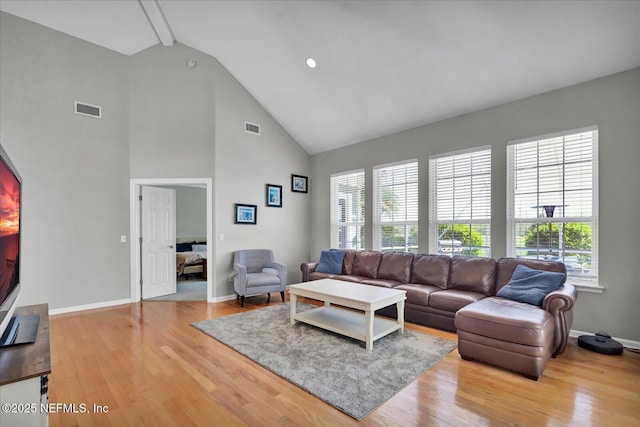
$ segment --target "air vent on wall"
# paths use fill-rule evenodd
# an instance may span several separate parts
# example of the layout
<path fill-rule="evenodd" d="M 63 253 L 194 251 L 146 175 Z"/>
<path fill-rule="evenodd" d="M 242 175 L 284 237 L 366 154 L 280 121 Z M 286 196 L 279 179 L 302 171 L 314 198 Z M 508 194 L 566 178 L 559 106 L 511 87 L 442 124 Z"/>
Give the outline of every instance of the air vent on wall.
<path fill-rule="evenodd" d="M 77 114 L 95 118 L 101 118 L 101 107 L 99 106 L 91 105 L 86 103 L 75 101 L 74 104 L 74 112 Z"/>
<path fill-rule="evenodd" d="M 249 133 L 254 133 L 252 134 L 260 135 L 260 126 L 256 124 L 253 124 L 248 122 L 244 122 L 245 126 L 245 131 Z"/>

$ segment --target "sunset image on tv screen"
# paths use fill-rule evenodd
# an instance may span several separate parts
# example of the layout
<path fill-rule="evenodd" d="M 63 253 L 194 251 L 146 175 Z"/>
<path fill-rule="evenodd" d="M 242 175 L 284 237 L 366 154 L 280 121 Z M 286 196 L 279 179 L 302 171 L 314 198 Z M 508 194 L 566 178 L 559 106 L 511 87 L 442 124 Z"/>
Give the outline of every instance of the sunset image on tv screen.
<path fill-rule="evenodd" d="M 4 299 L 13 286 L 18 280 L 18 264 L 17 260 L 19 244 L 20 185 L 11 171 L 3 162 L 0 162 L 0 302 Z"/>
<path fill-rule="evenodd" d="M 0 163 L 0 236 L 17 234 L 19 230 L 19 205 L 20 201 L 19 188 L 19 184 L 12 173 L 5 164 Z"/>

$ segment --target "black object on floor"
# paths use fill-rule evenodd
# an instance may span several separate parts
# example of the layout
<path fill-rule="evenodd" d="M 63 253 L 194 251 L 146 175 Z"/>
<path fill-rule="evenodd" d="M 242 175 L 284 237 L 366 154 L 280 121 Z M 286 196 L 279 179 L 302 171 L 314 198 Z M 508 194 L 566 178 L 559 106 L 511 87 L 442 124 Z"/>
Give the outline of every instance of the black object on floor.
<path fill-rule="evenodd" d="M 585 349 L 603 354 L 614 355 L 621 355 L 623 352 L 623 345 L 620 343 L 614 340 L 605 332 L 598 332 L 595 336 L 587 335 L 578 336 L 578 345 Z"/>

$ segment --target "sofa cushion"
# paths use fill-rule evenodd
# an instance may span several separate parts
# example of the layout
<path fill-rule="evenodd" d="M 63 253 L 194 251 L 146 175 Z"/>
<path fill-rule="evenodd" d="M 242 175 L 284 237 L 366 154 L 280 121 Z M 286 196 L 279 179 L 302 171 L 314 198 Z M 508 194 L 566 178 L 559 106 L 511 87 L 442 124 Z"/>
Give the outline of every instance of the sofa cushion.
<path fill-rule="evenodd" d="M 495 297 L 490 297 L 464 307 L 456 313 L 455 322 L 457 329 L 478 335 L 497 339 L 508 342 L 538 347 L 547 345 L 550 336 L 554 335 L 554 326 L 552 317 L 550 313 L 532 305 Z"/>
<path fill-rule="evenodd" d="M 379 267 L 382 256 L 382 252 L 366 251 L 359 251 L 355 253 L 351 275 L 367 277 L 368 278 L 377 278 L 378 267 Z"/>
<path fill-rule="evenodd" d="M 395 280 L 383 279 L 367 279 L 362 281 L 363 284 L 365 284 L 369 285 L 389 288 L 393 288 L 399 285 L 403 283 Z"/>
<path fill-rule="evenodd" d="M 464 256 L 455 256 L 451 259 L 450 268 L 449 282 L 446 289 L 451 289 L 481 293 L 486 296 L 493 295 L 494 282 L 496 266 L 496 262 L 493 258 L 488 258 Z"/>
<path fill-rule="evenodd" d="M 247 273 L 247 288 L 264 286 L 277 285 L 281 283 L 280 278 L 276 275 L 272 275 L 274 274 L 259 272 L 261 273 Z"/>
<path fill-rule="evenodd" d="M 338 279 L 337 275 L 336 275 L 325 273 L 314 272 L 316 271 L 309 273 L 308 278 L 309 281 L 325 279 L 326 278 L 334 278 Z"/>
<path fill-rule="evenodd" d="M 384 252 L 378 269 L 377 277 L 380 279 L 384 279 L 396 281 L 402 283 L 408 283 L 410 280 L 412 261 L 414 256 L 410 253 Z"/>
<path fill-rule="evenodd" d="M 429 306 L 433 308 L 455 313 L 460 309 L 470 304 L 480 300 L 486 297 L 483 293 L 455 290 L 441 290 L 436 292 L 431 293 L 429 297 Z"/>
<path fill-rule="evenodd" d="M 413 304 L 417 305 L 428 306 L 429 297 L 433 292 L 440 291 L 440 288 L 436 286 L 416 284 L 401 284 L 394 288 L 400 290 L 405 290 L 407 299 L 406 300 L 406 304 Z"/>
<path fill-rule="evenodd" d="M 332 250 L 330 251 L 322 251 L 321 254 L 320 259 L 316 268 L 315 271 L 321 273 L 336 274 L 340 274 L 342 271 L 342 267 L 345 251 L 341 250 Z"/>
<path fill-rule="evenodd" d="M 566 281 L 566 275 L 563 273 L 538 270 L 530 268 L 524 265 L 518 265 L 515 269 L 511 279 L 508 283 L 497 292 L 496 296 L 505 298 L 524 303 L 541 306 L 542 302 L 546 295 L 560 287 Z"/>
<path fill-rule="evenodd" d="M 341 274 L 344 275 L 350 275 L 352 274 L 352 270 L 353 264 L 355 257 L 355 255 L 357 251 L 353 250 L 345 250 L 345 254 L 344 256 L 342 270 Z"/>
<path fill-rule="evenodd" d="M 337 276 L 331 277 L 336 280 L 348 281 L 349 282 L 360 283 L 364 281 L 369 279 L 369 277 L 354 275 L 339 275 Z"/>
<path fill-rule="evenodd" d="M 436 286 L 441 289 L 446 289 L 448 280 L 450 260 L 450 257 L 443 255 L 437 255 L 419 254 L 414 256 L 410 283 Z"/>

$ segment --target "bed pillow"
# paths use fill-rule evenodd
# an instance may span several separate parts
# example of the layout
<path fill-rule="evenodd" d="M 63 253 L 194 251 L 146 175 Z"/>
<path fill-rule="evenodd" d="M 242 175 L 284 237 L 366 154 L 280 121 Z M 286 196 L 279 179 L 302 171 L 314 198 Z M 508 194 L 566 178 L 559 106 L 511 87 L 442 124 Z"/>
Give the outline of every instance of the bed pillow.
<path fill-rule="evenodd" d="M 176 246 L 176 251 L 179 252 L 184 252 L 191 251 L 192 249 L 192 245 L 196 242 L 191 242 L 187 243 L 177 243 Z"/>
<path fill-rule="evenodd" d="M 559 288 L 566 280 L 566 276 L 564 273 L 539 270 L 532 269 L 523 265 L 518 265 L 515 269 L 513 274 L 509 282 L 497 292 L 496 296 L 534 305 L 541 306 L 544 299 L 549 293 Z"/>
<path fill-rule="evenodd" d="M 203 252 L 207 250 L 207 245 L 205 244 L 194 244 L 196 245 L 192 245 L 192 251 Z"/>
<path fill-rule="evenodd" d="M 345 253 L 345 250 L 332 250 L 330 251 L 322 251 L 321 254 L 320 259 L 316 268 L 315 271 L 318 272 L 330 274 L 340 274 L 342 270 L 342 265 Z"/>

